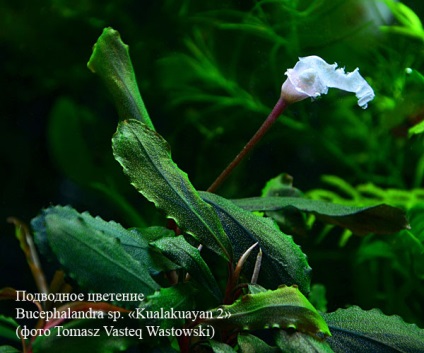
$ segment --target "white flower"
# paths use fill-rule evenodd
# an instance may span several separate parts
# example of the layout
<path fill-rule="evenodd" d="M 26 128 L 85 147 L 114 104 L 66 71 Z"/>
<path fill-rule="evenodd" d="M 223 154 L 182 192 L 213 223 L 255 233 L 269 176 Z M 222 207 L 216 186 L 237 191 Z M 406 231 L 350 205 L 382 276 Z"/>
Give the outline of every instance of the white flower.
<path fill-rule="evenodd" d="M 282 86 L 282 90 L 281 97 L 288 103 L 293 103 L 304 99 L 308 97 L 314 98 L 327 93 L 329 87 L 343 90 L 355 93 L 358 100 L 358 105 L 365 109 L 368 102 L 374 98 L 374 91 L 359 73 L 358 68 L 349 73 L 345 73 L 343 68 L 337 68 L 337 64 L 330 65 L 321 58 L 317 56 L 307 56 L 309 57 L 300 58 L 293 69 L 288 69 L 285 73 L 288 77 Z"/>

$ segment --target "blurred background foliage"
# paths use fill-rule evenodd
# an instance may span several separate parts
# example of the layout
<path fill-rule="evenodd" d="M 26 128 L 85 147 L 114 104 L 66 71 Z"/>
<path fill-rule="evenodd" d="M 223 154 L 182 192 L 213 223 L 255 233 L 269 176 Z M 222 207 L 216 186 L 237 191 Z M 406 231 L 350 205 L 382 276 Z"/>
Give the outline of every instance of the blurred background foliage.
<path fill-rule="evenodd" d="M 2 135 L 0 152 L 2 161 L 1 240 L 1 285 L 30 290 L 34 287 L 11 227 L 5 221 L 7 216 L 16 216 L 27 222 L 43 207 L 53 204 L 70 204 L 77 209 L 131 226 L 163 222 L 151 206 L 131 188 L 112 156 L 110 140 L 118 118 L 107 92 L 97 78 L 86 67 L 92 46 L 105 26 L 111 26 L 119 31 L 130 52 L 142 95 L 156 128 L 172 146 L 174 160 L 189 176 L 196 188 L 204 190 L 239 151 L 261 124 L 277 100 L 286 69 L 294 66 L 299 56 L 318 55 L 351 71 L 357 67 L 375 90 L 376 97 L 367 110 L 359 109 L 353 96 L 335 90 L 316 102 L 302 101 L 292 106 L 217 193 L 232 198 L 260 195 L 266 181 L 284 172 L 293 176 L 295 186 L 311 197 L 361 206 L 381 202 L 405 208 L 413 229 L 389 236 L 352 237 L 335 228 L 324 228 L 309 219 L 310 232 L 305 236 L 296 236 L 314 269 L 313 282 L 325 284 L 329 310 L 354 304 L 364 308 L 379 307 L 387 314 L 398 314 L 423 326 L 424 270 L 424 216 L 423 212 L 424 140 L 419 125 L 424 115 L 424 32 L 421 22 L 424 12 L 424 4 L 417 0 L 398 2 L 390 0 L 225 0 L 101 1 L 23 0 L 18 2 L 0 1 L 0 62 Z"/>

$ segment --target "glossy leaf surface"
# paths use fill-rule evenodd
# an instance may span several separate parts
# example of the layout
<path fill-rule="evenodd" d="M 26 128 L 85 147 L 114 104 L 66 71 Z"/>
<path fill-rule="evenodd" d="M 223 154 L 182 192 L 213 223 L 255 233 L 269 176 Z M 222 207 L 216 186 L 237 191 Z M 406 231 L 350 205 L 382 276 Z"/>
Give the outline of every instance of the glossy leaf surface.
<path fill-rule="evenodd" d="M 332 349 L 337 353 L 354 353 L 358 352 L 371 353 L 393 353 L 398 352 L 419 353 L 423 351 L 424 343 L 424 330 L 419 328 L 413 324 L 407 324 L 399 316 L 387 316 L 377 309 L 365 311 L 355 306 L 347 309 L 340 309 L 332 313 L 323 315 L 333 336 L 327 339 Z"/>
<path fill-rule="evenodd" d="M 338 225 L 349 229 L 358 234 L 366 234 L 372 232 L 378 234 L 394 233 L 409 227 L 404 211 L 398 208 L 386 205 L 381 205 L 370 207 L 357 207 L 340 205 L 322 201 L 295 197 L 258 197 L 254 198 L 250 198 L 235 200 L 233 202 L 244 209 L 252 211 L 274 211 L 289 208 L 294 208 L 304 212 L 315 214 L 320 219 L 325 222 Z"/>
<path fill-rule="evenodd" d="M 241 353 L 276 353 L 280 352 L 278 348 L 269 346 L 268 344 L 256 336 L 249 334 L 239 334 L 237 338 L 238 344 L 240 348 Z"/>
<path fill-rule="evenodd" d="M 231 305 L 225 305 L 213 310 L 213 319 L 205 321 L 219 328 L 229 329 L 252 330 L 271 328 L 289 328 L 300 332 L 307 333 L 321 339 L 330 334 L 327 324 L 298 288 L 294 286 L 288 287 L 282 286 L 276 290 L 244 295 Z M 224 315 L 229 316 L 224 319 L 219 319 Z"/>
<path fill-rule="evenodd" d="M 18 336 L 17 338 L 16 331 L 18 324 L 13 318 L 4 316 L 5 315 L 0 315 L 0 337 L 17 342 L 21 341 L 20 340 Z"/>
<path fill-rule="evenodd" d="M 235 257 L 238 258 L 252 245 L 257 242 L 263 253 L 262 263 L 258 283 L 267 288 L 276 288 L 279 284 L 284 284 L 288 285 L 297 284 L 302 292 L 306 293 L 309 292 L 310 280 L 310 269 L 305 256 L 298 245 L 296 245 L 291 237 L 281 232 L 271 219 L 260 217 L 240 208 L 230 201 L 212 193 L 201 192 L 200 194 L 203 199 L 215 207 L 227 234 L 231 240 L 234 250 Z M 253 270 L 257 250 L 255 249 L 249 257 L 243 268 L 244 273 L 250 278 Z"/>
<path fill-rule="evenodd" d="M 232 347 L 227 344 L 220 342 L 212 340 L 210 340 L 209 343 L 214 353 L 234 353 L 235 351 Z"/>
<path fill-rule="evenodd" d="M 275 333 L 274 337 L 276 344 L 281 350 L 282 352 L 299 353 L 332 353 L 333 351 L 329 345 L 325 340 L 319 340 L 309 335 L 299 332 L 294 332 L 290 333 L 284 330 L 280 330 Z"/>
<path fill-rule="evenodd" d="M 71 277 L 75 279 L 82 288 L 102 293 L 143 293 L 147 295 L 159 289 L 159 285 L 151 278 L 148 269 L 148 264 L 151 260 L 148 249 L 139 248 L 146 256 L 146 260 L 134 259 L 124 248 L 120 240 L 127 241 L 131 239 L 131 233 L 115 222 L 106 222 L 99 217 L 95 218 L 86 213 L 81 214 L 69 207 L 58 206 L 45 209 L 32 223 L 34 229 L 36 241 L 45 249 L 49 247 L 61 265 Z M 138 262 L 143 260 L 143 265 Z"/>
<path fill-rule="evenodd" d="M 163 253 L 174 262 L 186 270 L 192 278 L 198 282 L 206 290 L 218 301 L 222 301 L 222 294 L 216 281 L 207 265 L 201 256 L 199 250 L 188 243 L 183 236 L 177 236 L 179 237 L 164 238 L 157 241 L 152 244 L 160 249 L 162 253 Z"/>
<path fill-rule="evenodd" d="M 109 27 L 104 29 L 93 48 L 93 52 L 87 65 L 92 72 L 97 74 L 102 78 L 112 95 L 120 118 L 125 119 L 133 118 L 143 122 L 151 129 L 155 129 L 151 121 L 139 91 L 136 79 L 130 57 L 128 47 L 121 39 L 119 32 Z"/>
<path fill-rule="evenodd" d="M 22 351 L 20 351 L 15 348 L 11 346 L 0 346 L 0 353 L 19 353 Z"/>
<path fill-rule="evenodd" d="M 196 310 L 195 307 L 195 303 L 193 294 L 197 294 L 196 288 L 189 283 L 181 283 L 177 285 L 161 289 L 153 294 L 148 296 L 146 300 L 140 305 L 140 309 L 142 310 L 154 312 L 160 312 L 161 309 L 168 310 L 172 309 L 176 311 Z M 166 319 L 162 318 L 158 319 L 143 319 L 141 318 L 143 325 L 158 325 L 163 329 L 175 327 L 181 327 L 184 323 L 184 319 Z"/>
<path fill-rule="evenodd" d="M 113 138 L 113 147 L 116 160 L 122 165 L 124 172 L 128 175 L 133 186 L 150 201 L 165 212 L 167 216 L 175 220 L 179 227 L 190 234 L 203 244 L 227 259 L 231 259 L 231 245 L 213 208 L 201 199 L 187 177 L 172 160 L 169 145 L 160 135 L 150 129 L 145 125 L 136 120 L 130 120 L 119 123 L 117 131 Z"/>

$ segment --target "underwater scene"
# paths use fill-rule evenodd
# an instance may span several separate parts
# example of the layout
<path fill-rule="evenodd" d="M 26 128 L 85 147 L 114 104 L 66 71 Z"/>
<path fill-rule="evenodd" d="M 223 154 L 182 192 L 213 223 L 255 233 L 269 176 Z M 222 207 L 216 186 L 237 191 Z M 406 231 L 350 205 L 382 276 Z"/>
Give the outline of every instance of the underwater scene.
<path fill-rule="evenodd" d="M 24 0 L 0 2 L 0 62 L 2 134 L 1 145 L 2 177 L 0 269 L 0 353 L 229 352 L 347 353 L 424 352 L 424 2 L 417 0 L 142 0 L 103 1 Z"/>

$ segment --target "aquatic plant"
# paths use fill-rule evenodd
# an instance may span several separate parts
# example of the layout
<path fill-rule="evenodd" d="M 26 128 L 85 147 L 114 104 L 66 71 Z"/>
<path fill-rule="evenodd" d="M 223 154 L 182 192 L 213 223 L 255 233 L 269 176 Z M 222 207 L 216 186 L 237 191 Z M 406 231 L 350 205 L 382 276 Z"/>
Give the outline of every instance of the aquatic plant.
<path fill-rule="evenodd" d="M 112 140 L 113 154 L 136 190 L 163 212 L 168 220 L 167 225 L 128 229 L 115 222 L 107 222 L 86 212 L 80 213 L 69 206 L 52 206 L 45 209 L 31 223 L 38 249 L 69 276 L 77 287 L 87 293 L 66 294 L 64 276 L 57 272 L 52 285 L 48 288 L 28 229 L 17 220 L 11 218 L 39 288 L 39 295 L 7 288 L 0 292 L 3 299 L 35 302 L 40 320 L 35 329 L 22 327 L 12 318 L 2 318 L 4 334 L 19 333 L 25 352 L 69 351 L 114 352 L 137 346 L 144 351 L 148 350 L 232 352 L 299 351 L 342 352 L 398 350 L 418 351 L 423 344 L 423 331 L 395 316 L 390 317 L 377 310 L 363 310 L 356 306 L 327 313 L 318 312 L 324 307 L 316 289 L 311 291 L 311 270 L 306 256 L 293 238 L 280 230 L 272 219 L 251 211 L 272 212 L 294 210 L 302 214 L 311 214 L 325 224 L 334 224 L 359 234 L 387 234 L 410 228 L 402 209 L 383 204 L 361 207 L 325 202 L 304 197 L 295 190 L 286 176 L 279 184 L 268 185 L 266 194 L 261 197 L 230 200 L 212 193 L 225 179 L 220 177 L 206 192 L 196 190 L 187 176 L 173 161 L 168 143 L 155 129 L 138 90 L 127 47 L 121 40 L 117 31 L 107 27 L 96 43 L 88 67 L 102 78 L 112 94 L 121 120 Z M 319 70 L 300 75 L 302 91 L 296 91 L 301 98 L 318 95 L 305 93 L 320 80 L 326 85 L 317 92 L 325 93 L 328 87 L 339 86 L 325 76 L 334 74 L 334 67 L 324 63 L 319 57 L 300 59 L 303 64 L 310 59 L 314 70 L 317 62 L 324 68 L 324 76 Z M 361 106 L 374 97 L 372 90 L 356 72 L 350 76 L 340 71 L 335 73 L 337 80 L 353 80 L 356 86 L 341 86 L 357 94 Z M 293 96 L 297 83 L 289 69 L 290 89 L 284 83 L 278 103 L 268 118 L 276 119 L 287 105 L 299 100 Z M 297 217 L 285 212 L 286 221 Z M 75 301 L 56 306 L 67 298 Z M 227 177 L 235 164 L 224 172 Z M 260 137 L 267 128 L 260 127 Z M 259 140 L 253 140 L 248 150 Z"/>
<path fill-rule="evenodd" d="M 128 49 L 116 31 L 108 27 L 98 39 L 87 67 L 104 80 L 121 119 L 112 140 L 113 152 L 92 148 L 102 133 L 103 115 L 61 96 L 52 109 L 48 135 L 52 155 L 67 177 L 103 196 L 114 222 L 68 206 L 49 206 L 33 219 L 30 228 L 16 218 L 10 218 L 40 293 L 9 288 L 0 290 L 0 299 L 10 299 L 12 309 L 0 317 L 0 336 L 8 339 L 9 346 L 1 346 L 0 351 L 42 352 L 112 352 L 121 351 L 218 352 L 285 351 L 348 352 L 421 351 L 423 344 L 422 318 L 424 233 L 422 180 L 424 176 L 420 116 L 424 79 L 415 43 L 422 41 L 422 26 L 418 16 L 403 3 L 386 0 L 385 16 L 375 16 L 376 1 L 306 1 L 264 0 L 255 2 L 248 12 L 221 7 L 211 2 L 164 2 L 165 9 L 191 21 L 190 31 L 181 38 L 182 47 L 159 60 L 158 71 L 147 68 L 148 79 L 162 73 L 157 81 L 136 80 Z M 129 182 L 113 174 L 119 165 L 135 190 L 144 197 L 134 199 L 122 186 Z M 358 108 L 354 97 L 327 88 L 344 88 L 357 95 L 358 105 L 365 107 L 374 97 L 373 87 L 378 93 L 366 111 Z M 358 65 L 365 78 L 325 62 L 321 57 L 353 69 Z M 212 184 L 210 179 L 234 153 L 236 157 Z M 346 28 L 346 6 L 356 14 Z M 396 38 L 390 46 L 375 45 L 385 38 Z M 337 28 L 330 36 L 320 26 Z M 159 114 L 172 109 L 167 122 Z M 248 135 L 263 122 L 247 145 Z M 397 65 L 392 64 L 397 53 L 403 53 Z M 163 88 L 160 94 L 153 94 L 155 85 Z M 95 129 L 80 133 L 87 124 Z M 341 49 L 327 50 L 334 43 Z M 389 23 L 391 12 L 397 22 Z M 249 151 L 252 160 L 244 160 Z"/>

